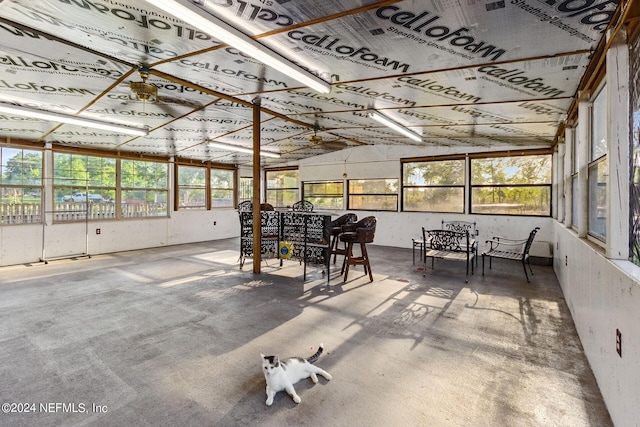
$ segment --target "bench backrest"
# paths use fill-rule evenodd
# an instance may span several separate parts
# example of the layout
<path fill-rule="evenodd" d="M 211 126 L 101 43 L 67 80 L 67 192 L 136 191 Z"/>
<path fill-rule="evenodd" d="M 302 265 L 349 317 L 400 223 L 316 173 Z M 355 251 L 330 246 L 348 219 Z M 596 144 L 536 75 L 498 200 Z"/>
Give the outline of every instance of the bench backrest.
<path fill-rule="evenodd" d="M 469 233 L 468 229 L 463 232 L 448 230 L 426 230 L 423 226 L 423 238 L 426 243 L 426 247 L 431 249 L 461 252 L 470 252 L 469 241 Z"/>
<path fill-rule="evenodd" d="M 528 256 L 529 252 L 536 234 L 540 227 L 535 227 L 530 233 L 530 234 L 527 241 L 524 246 L 523 251 L 523 256 Z"/>
<path fill-rule="evenodd" d="M 457 220 L 445 221 L 447 220 L 442 220 L 442 229 L 447 230 L 461 232 L 468 231 L 471 236 L 476 236 L 476 222 Z"/>
<path fill-rule="evenodd" d="M 292 210 L 295 211 L 313 212 L 314 208 L 314 206 L 312 202 L 305 200 L 295 202 L 292 206 Z"/>

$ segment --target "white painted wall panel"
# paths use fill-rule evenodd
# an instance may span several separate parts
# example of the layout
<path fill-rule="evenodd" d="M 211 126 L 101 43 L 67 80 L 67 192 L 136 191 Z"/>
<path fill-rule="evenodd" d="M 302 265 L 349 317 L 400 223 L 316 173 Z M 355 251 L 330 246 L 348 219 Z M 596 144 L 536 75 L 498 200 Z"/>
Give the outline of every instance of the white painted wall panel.
<path fill-rule="evenodd" d="M 586 354 L 615 425 L 626 426 L 636 426 L 640 417 L 640 366 L 638 362 L 640 358 L 640 268 L 627 261 L 612 261 L 605 258 L 603 251 L 584 239 L 578 239 L 575 232 L 566 228 L 561 223 L 555 223 L 556 243 L 554 262 L 554 267 Z M 622 358 L 616 351 L 616 329 L 622 332 Z"/>

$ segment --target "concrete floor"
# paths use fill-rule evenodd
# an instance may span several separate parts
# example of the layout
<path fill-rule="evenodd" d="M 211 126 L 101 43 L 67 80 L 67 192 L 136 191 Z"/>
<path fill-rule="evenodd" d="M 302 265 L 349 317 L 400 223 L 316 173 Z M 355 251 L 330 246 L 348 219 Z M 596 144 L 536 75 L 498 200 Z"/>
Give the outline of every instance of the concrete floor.
<path fill-rule="evenodd" d="M 426 276 L 411 261 L 411 250 L 369 246 L 375 281 L 369 284 L 361 267 L 353 268 L 346 283 L 333 272 L 330 287 L 317 268 L 311 268 L 305 283 L 299 263 L 288 260 L 281 269 L 274 260 L 263 264 L 263 274 L 253 275 L 251 260 L 239 271 L 237 239 L 177 246 L 0 269 L 0 402 L 30 413 L 0 413 L 0 425 L 17 426 L 303 426 L 607 426 L 612 424 L 551 267 L 533 265 L 535 274 L 528 285 L 519 263 L 497 260 L 483 278 L 480 270 L 465 284 L 463 266 L 453 261 L 436 261 L 436 270 L 427 269 Z M 302 381 L 295 387 L 303 401 L 297 406 L 288 395 L 279 392 L 271 408 L 265 405 L 265 381 L 260 368 L 260 353 L 307 357 L 313 353 L 322 341 L 326 350 L 317 363 L 333 375 L 333 381 Z"/>

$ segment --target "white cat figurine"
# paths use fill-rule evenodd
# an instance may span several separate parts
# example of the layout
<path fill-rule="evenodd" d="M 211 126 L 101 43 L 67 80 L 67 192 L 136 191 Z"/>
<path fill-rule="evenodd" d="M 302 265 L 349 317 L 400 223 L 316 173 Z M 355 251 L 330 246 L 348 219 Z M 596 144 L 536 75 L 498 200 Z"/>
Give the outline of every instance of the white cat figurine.
<path fill-rule="evenodd" d="M 323 350 L 323 344 L 320 344 L 318 351 L 313 355 L 306 359 L 297 357 L 288 359 L 281 362 L 277 356 L 266 356 L 261 353 L 262 367 L 266 381 L 266 394 L 267 396 L 266 405 L 272 405 L 275 394 L 280 391 L 285 390 L 293 399 L 294 403 L 300 403 L 301 399 L 294 389 L 294 384 L 303 379 L 310 377 L 314 384 L 318 382 L 317 374 L 319 374 L 329 381 L 333 377 L 324 370 L 316 366 L 312 365 L 319 357 Z"/>

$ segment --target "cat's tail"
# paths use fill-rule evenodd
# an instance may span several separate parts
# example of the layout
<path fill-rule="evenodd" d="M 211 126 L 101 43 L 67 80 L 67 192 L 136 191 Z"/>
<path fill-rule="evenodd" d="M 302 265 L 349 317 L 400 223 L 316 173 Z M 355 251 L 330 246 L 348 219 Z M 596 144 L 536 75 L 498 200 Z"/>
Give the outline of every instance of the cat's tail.
<path fill-rule="evenodd" d="M 319 357 L 322 353 L 324 348 L 324 346 L 321 342 L 316 353 L 305 360 L 310 363 L 314 363 Z"/>

